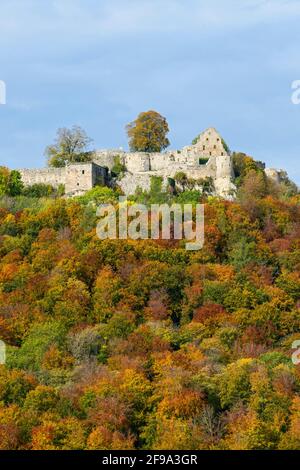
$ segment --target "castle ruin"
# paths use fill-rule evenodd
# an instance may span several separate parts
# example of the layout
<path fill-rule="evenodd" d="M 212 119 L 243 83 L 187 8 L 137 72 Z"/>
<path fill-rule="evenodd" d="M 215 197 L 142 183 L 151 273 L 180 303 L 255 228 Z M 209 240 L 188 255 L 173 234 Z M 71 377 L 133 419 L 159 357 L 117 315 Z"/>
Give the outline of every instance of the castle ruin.
<path fill-rule="evenodd" d="M 177 173 L 182 172 L 189 178 L 199 182 L 208 178 L 212 180 L 215 194 L 225 198 L 231 198 L 234 191 L 232 158 L 229 150 L 219 133 L 212 127 L 200 134 L 193 145 L 187 146 L 180 150 L 167 151 L 162 153 L 128 152 L 121 150 L 97 150 L 91 163 L 84 163 L 70 164 L 63 168 L 31 169 L 25 169 L 19 170 L 24 184 L 28 186 L 38 183 L 49 184 L 56 188 L 60 185 L 64 185 L 66 196 L 80 195 L 97 185 L 108 185 L 117 184 L 126 195 L 134 194 L 137 188 L 144 190 L 149 190 L 152 176 L 161 177 L 165 188 L 169 183 L 170 178 L 174 178 Z M 112 176 L 112 172 L 117 160 L 123 165 L 124 171 L 115 182 Z"/>
<path fill-rule="evenodd" d="M 97 185 L 104 185 L 109 184 L 109 180 L 108 169 L 93 162 L 89 162 L 87 163 L 81 163 L 71 164 L 61 168 L 26 169 L 19 170 L 24 185 L 29 186 L 42 183 L 51 185 L 52 187 L 57 188 L 61 185 L 63 185 L 65 189 L 65 194 L 70 197 L 83 194 L 92 188 Z"/>

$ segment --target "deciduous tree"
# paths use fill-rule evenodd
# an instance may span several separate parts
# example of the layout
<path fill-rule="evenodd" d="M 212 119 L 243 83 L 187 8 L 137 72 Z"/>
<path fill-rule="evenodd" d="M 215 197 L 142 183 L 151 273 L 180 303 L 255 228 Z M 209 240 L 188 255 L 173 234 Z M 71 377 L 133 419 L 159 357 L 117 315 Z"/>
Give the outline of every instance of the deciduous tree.
<path fill-rule="evenodd" d="M 128 124 L 126 128 L 129 140 L 129 146 L 132 151 L 151 152 L 160 152 L 170 145 L 167 136 L 169 129 L 166 119 L 157 112 L 152 110 L 140 113 L 136 120 Z"/>

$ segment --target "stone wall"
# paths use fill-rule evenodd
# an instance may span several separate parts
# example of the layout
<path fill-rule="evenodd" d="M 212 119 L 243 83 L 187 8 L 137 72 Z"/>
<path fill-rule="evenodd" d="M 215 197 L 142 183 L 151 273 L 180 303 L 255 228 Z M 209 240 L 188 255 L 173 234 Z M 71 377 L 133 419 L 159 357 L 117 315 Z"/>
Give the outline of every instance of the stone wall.
<path fill-rule="evenodd" d="M 143 172 L 126 172 L 123 178 L 118 181 L 118 184 L 126 195 L 133 194 L 138 187 L 146 191 L 150 190 L 151 178 L 153 176 L 161 176 L 163 179 L 163 187 L 166 187 L 168 183 L 168 178 L 174 178 L 177 172 L 184 172 L 188 178 L 198 180 L 210 177 L 215 181 L 217 181 L 216 188 L 217 188 L 216 193 L 224 196 L 233 190 L 234 186 L 231 181 L 233 174 L 232 162 L 230 156 L 216 157 L 211 157 L 206 164 L 188 165 L 179 161 L 176 161 L 168 159 L 170 165 L 159 168 L 162 162 L 160 158 L 158 158 L 158 165 L 155 161 L 155 156 L 153 153 L 153 159 L 150 167 L 157 169 L 155 170 Z"/>
<path fill-rule="evenodd" d="M 56 188 L 61 184 L 65 184 L 66 170 L 65 168 L 45 168 L 43 169 L 25 169 L 17 170 L 21 173 L 22 180 L 25 186 L 30 186 L 34 184 L 41 184 L 39 183 L 49 184 L 55 188 Z"/>
<path fill-rule="evenodd" d="M 118 157 L 126 169 L 125 173 L 118 183 L 126 195 L 133 194 L 139 186 L 144 190 L 149 190 L 152 176 L 162 176 L 164 185 L 167 185 L 168 178 L 174 178 L 177 172 L 184 172 L 189 178 L 198 179 L 210 177 L 214 180 L 217 194 L 224 196 L 233 190 L 234 186 L 231 181 L 233 176 L 232 160 L 225 147 L 222 138 L 213 127 L 199 135 L 195 145 L 185 147 L 181 150 L 172 150 L 162 153 L 126 152 L 122 149 L 102 150 L 95 151 L 94 162 L 71 165 L 60 169 L 51 168 L 39 170 L 20 170 L 25 185 L 31 185 L 35 183 L 46 183 L 56 187 L 60 184 L 64 184 L 67 196 L 83 193 L 98 184 L 110 184 L 108 170 L 112 170 Z"/>
<path fill-rule="evenodd" d="M 65 185 L 65 192 L 67 195 L 71 194 L 82 193 L 89 190 L 98 184 L 106 184 L 108 181 L 108 174 L 107 169 L 101 167 L 94 163 L 77 163 L 79 164 L 70 165 L 63 168 L 30 169 L 23 169 L 19 170 L 23 182 L 25 186 L 30 186 L 34 184 L 48 184 L 57 189 L 60 184 Z"/>
<path fill-rule="evenodd" d="M 126 168 L 126 170 L 132 173 L 145 172 L 150 171 L 150 158 L 149 154 L 141 152 L 138 152 L 134 153 L 127 153 L 123 159 L 123 162 Z"/>
<path fill-rule="evenodd" d="M 174 159 L 171 158 L 169 153 L 160 154 L 158 153 L 152 153 L 154 154 L 149 154 L 149 167 L 151 171 L 159 171 L 169 167 L 173 164 L 174 160 Z"/>
<path fill-rule="evenodd" d="M 129 196 L 134 194 L 138 188 L 142 189 L 144 191 L 149 191 L 150 189 L 152 172 L 146 172 L 134 174 L 127 172 L 122 179 L 118 181 L 118 185 L 121 189 L 125 195 Z"/>
<path fill-rule="evenodd" d="M 122 149 L 114 149 L 108 150 L 104 149 L 106 150 L 97 150 L 95 153 L 94 162 L 100 166 L 108 168 L 110 170 L 112 169 L 115 163 L 116 159 L 116 157 L 119 157 L 123 164 L 126 154 Z"/>

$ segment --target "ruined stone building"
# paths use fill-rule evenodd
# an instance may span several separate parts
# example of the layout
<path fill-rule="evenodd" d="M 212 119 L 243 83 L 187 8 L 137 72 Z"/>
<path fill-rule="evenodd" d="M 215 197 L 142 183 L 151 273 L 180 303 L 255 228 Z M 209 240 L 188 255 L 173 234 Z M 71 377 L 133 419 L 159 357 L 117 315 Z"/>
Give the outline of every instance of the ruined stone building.
<path fill-rule="evenodd" d="M 118 160 L 123 165 L 124 171 L 116 183 L 123 191 L 125 195 L 133 194 L 137 188 L 149 191 L 152 176 L 158 176 L 162 178 L 163 183 L 166 187 L 170 178 L 174 178 L 177 172 L 184 172 L 187 177 L 198 181 L 208 178 L 212 178 L 215 194 L 226 198 L 231 197 L 234 190 L 232 157 L 220 134 L 213 128 L 209 128 L 198 136 L 194 145 L 187 146 L 180 150 L 167 151 L 162 153 L 128 152 L 121 150 L 100 150 L 95 152 L 95 156 L 92 163 L 81 163 L 68 165 L 64 168 L 30 169 L 19 170 L 25 185 L 31 185 L 37 183 L 45 183 L 57 188 L 61 184 L 65 185 L 66 195 L 70 196 L 83 193 L 98 184 L 112 185 L 111 171 Z"/>
<path fill-rule="evenodd" d="M 101 166 L 93 162 L 87 163 L 80 163 L 68 165 L 62 168 L 25 169 L 19 170 L 23 182 L 25 186 L 29 186 L 41 183 L 50 185 L 57 189 L 62 184 L 65 188 L 65 194 L 69 196 L 78 195 L 82 194 L 97 185 L 104 185 L 109 183 L 108 169 Z"/>

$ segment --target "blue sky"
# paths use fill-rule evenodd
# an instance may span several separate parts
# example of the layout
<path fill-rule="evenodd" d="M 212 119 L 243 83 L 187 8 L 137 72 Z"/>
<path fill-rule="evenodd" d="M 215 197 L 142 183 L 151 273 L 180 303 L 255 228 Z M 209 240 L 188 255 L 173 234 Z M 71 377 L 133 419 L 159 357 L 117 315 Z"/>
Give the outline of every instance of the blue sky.
<path fill-rule="evenodd" d="M 141 111 L 155 109 L 167 117 L 170 127 L 171 148 L 179 148 L 190 143 L 194 136 L 207 127 L 214 126 L 220 131 L 232 150 L 244 151 L 266 162 L 268 166 L 287 169 L 291 178 L 300 183 L 300 107 L 291 103 L 291 83 L 300 78 L 300 0 L 49 0 L 0 0 L 0 80 L 5 80 L 7 87 L 7 104 L 0 106 L 0 163 L 12 168 L 45 166 L 44 148 L 54 140 L 57 128 L 81 125 L 93 139 L 95 148 L 128 147 L 124 126 Z"/>

